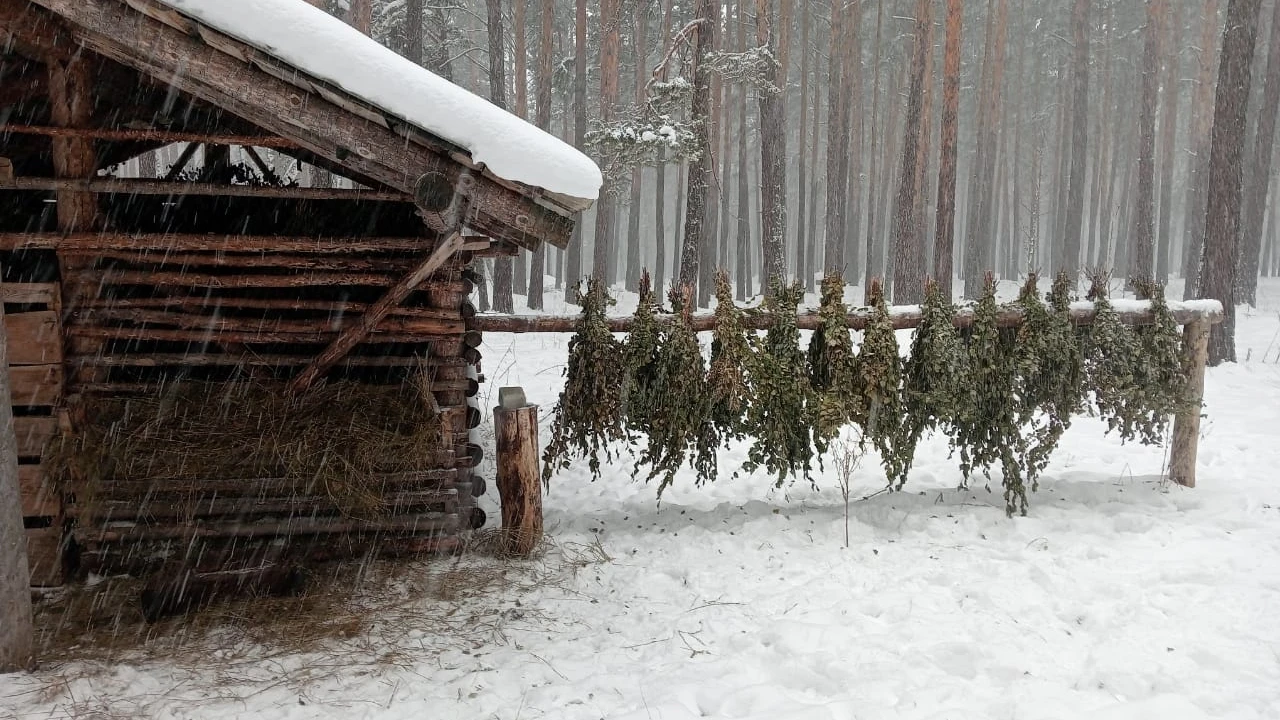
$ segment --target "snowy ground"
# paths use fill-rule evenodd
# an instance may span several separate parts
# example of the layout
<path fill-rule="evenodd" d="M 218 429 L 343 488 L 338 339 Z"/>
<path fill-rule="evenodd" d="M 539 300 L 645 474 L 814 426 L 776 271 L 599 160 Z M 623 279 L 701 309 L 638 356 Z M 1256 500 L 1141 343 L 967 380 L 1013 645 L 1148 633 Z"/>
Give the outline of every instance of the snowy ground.
<path fill-rule="evenodd" d="M 0 717 L 325 718 L 672 720 L 696 718 L 948 720 L 1101 718 L 1118 719 L 1280 718 L 1280 282 L 1265 282 L 1259 310 L 1241 316 L 1238 341 L 1243 363 L 1209 371 L 1197 490 L 1162 483 L 1163 450 L 1119 445 L 1096 421 L 1080 418 L 1065 439 L 1026 518 L 1006 519 L 1001 498 L 982 489 L 956 491 L 959 474 L 939 438 L 922 447 L 906 493 L 875 495 L 850 506 L 850 547 L 844 545 L 844 506 L 829 467 L 816 493 L 803 483 L 777 492 L 763 476 L 725 479 L 701 490 L 679 481 L 657 506 L 653 487 L 632 482 L 626 465 L 610 467 L 599 483 L 573 471 L 554 478 L 545 506 L 554 555 L 595 560 L 562 567 L 543 588 L 503 591 L 469 600 L 470 610 L 493 624 L 485 642 L 463 645 L 431 637 L 441 602 L 424 599 L 417 627 L 411 614 L 379 638 L 390 647 L 335 643 L 332 652 L 254 660 L 254 649 L 237 651 L 237 661 L 72 663 L 46 668 L 34 676 L 0 677 Z M 517 383 L 549 411 L 558 393 L 567 337 L 490 335 L 484 353 L 490 388 Z M 856 497 L 873 494 L 884 485 L 875 458 L 866 459 L 854 478 Z M 740 447 L 723 458 L 722 467 L 735 468 L 746 450 Z M 387 649 L 399 651 L 395 663 L 372 662 Z"/>

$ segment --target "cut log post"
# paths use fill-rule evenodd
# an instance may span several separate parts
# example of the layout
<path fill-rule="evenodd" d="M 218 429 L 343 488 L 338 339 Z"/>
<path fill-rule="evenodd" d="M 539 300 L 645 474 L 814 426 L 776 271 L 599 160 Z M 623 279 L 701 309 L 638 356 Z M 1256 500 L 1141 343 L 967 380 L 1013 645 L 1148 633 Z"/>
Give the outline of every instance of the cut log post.
<path fill-rule="evenodd" d="M 525 404 L 518 407 L 495 407 L 494 418 L 497 454 L 497 484 L 501 504 L 503 536 L 506 552 L 518 556 L 527 556 L 533 553 L 541 542 L 543 531 L 542 503 L 538 448 L 538 406 Z"/>
<path fill-rule="evenodd" d="M 1170 477 L 1177 484 L 1192 488 L 1196 486 L 1196 465 L 1207 359 L 1210 322 L 1206 320 L 1196 320 L 1184 325 L 1183 353 L 1183 367 L 1188 380 L 1187 391 L 1187 408 L 1175 416 L 1174 423 L 1170 465 Z"/>

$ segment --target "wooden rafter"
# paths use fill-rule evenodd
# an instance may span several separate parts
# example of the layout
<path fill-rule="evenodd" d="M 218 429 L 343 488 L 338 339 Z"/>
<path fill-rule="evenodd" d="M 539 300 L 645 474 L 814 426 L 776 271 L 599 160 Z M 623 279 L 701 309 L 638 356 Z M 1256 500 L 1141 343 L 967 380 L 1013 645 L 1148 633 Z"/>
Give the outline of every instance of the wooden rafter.
<path fill-rule="evenodd" d="M 133 129 L 71 128 L 10 124 L 0 125 L 0 134 L 33 135 L 51 137 L 77 137 L 97 140 L 175 143 L 181 142 L 206 143 L 252 147 L 279 148 L 299 148 L 298 142 L 283 138 L 270 136 L 168 131 L 148 129 Z"/>
<path fill-rule="evenodd" d="M 411 197 L 404 193 L 361 189 L 242 185 L 167 180 L 147 180 L 128 178 L 101 177 L 88 180 L 32 177 L 17 177 L 8 182 L 0 181 L 0 188 L 34 191 L 62 191 L 67 190 L 134 195 L 182 196 L 189 195 L 235 197 L 260 197 L 311 200 L 335 200 L 409 202 Z M 173 168 L 182 168 L 180 162 Z"/>
<path fill-rule="evenodd" d="M 141 16 L 127 5 L 111 0 L 36 0 L 54 14 L 43 13 L 42 22 L 58 24 L 58 15 L 67 22 L 69 34 L 84 47 L 230 112 L 271 133 L 296 140 L 304 148 L 393 188 L 411 193 L 418 178 L 432 171 L 456 178 L 465 167 L 457 158 L 409 140 L 395 130 L 364 117 L 354 122 L 351 108 L 339 107 L 321 94 L 308 92 L 280 78 L 296 76 L 297 71 L 233 39 L 202 27 L 196 37 L 149 17 Z M 484 234 L 534 249 L 543 240 L 566 247 L 573 222 L 566 216 L 482 174 L 476 176 L 475 203 L 465 222 Z M 239 57 L 210 48 L 211 42 L 219 48 L 235 46 Z"/>

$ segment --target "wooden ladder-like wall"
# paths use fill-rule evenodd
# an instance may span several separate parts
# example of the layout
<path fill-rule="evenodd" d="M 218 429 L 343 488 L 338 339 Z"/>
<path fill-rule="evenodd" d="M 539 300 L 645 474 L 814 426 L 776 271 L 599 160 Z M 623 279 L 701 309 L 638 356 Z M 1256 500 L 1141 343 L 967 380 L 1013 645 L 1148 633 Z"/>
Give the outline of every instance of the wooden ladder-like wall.
<path fill-rule="evenodd" d="M 62 494 L 47 481 L 40 461 L 45 446 L 57 431 L 64 385 L 62 360 L 61 305 L 59 286 L 55 283 L 0 283 L 0 296 L 5 306 L 5 323 L 8 341 L 9 371 L 19 462 L 19 481 L 32 585 L 37 587 L 62 585 L 63 580 L 64 512 Z"/>

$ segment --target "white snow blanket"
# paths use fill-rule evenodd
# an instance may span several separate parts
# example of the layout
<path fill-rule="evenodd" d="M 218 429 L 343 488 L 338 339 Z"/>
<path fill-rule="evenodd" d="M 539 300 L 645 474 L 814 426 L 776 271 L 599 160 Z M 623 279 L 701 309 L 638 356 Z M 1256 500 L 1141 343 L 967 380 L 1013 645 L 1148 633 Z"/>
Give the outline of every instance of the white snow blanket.
<path fill-rule="evenodd" d="M 468 150 L 473 159 L 501 178 L 586 200 L 596 200 L 602 183 L 601 171 L 592 160 L 571 146 L 485 100 L 411 62 L 329 14 L 301 0 L 159 0 L 204 24 L 242 41 L 314 77 L 330 83 L 396 117 Z"/>

